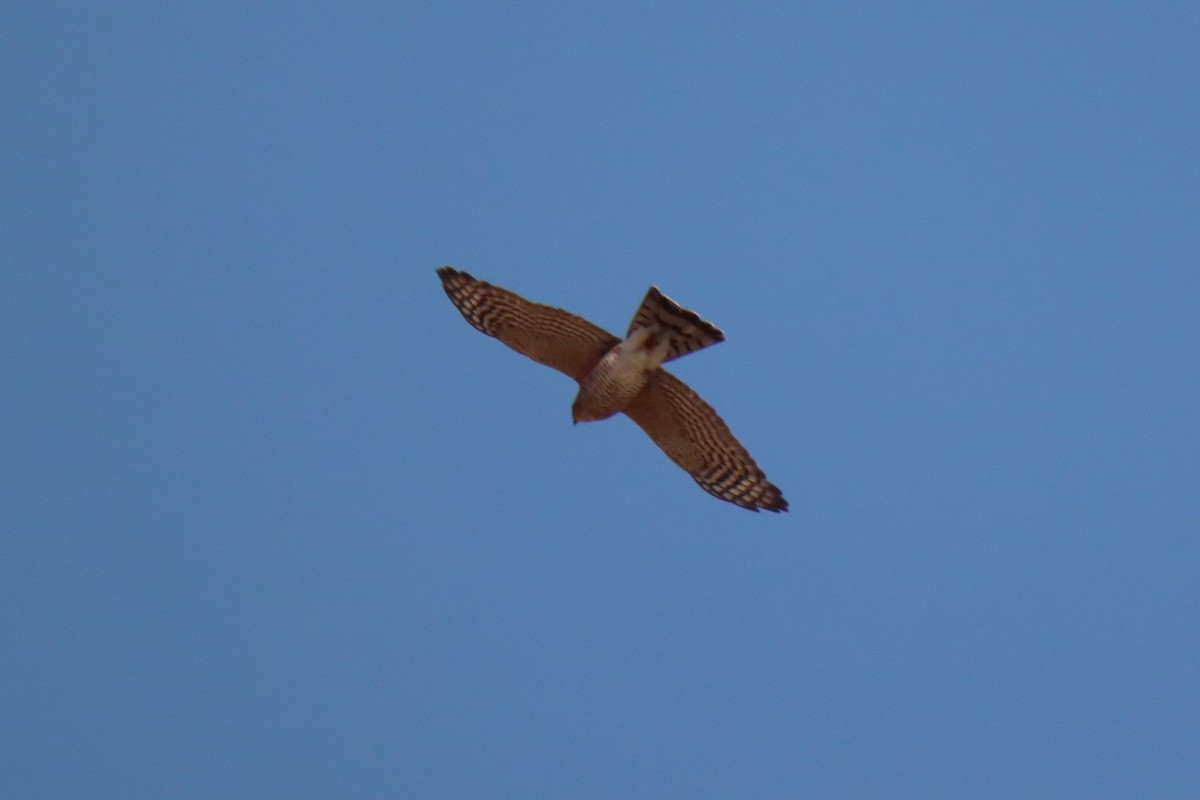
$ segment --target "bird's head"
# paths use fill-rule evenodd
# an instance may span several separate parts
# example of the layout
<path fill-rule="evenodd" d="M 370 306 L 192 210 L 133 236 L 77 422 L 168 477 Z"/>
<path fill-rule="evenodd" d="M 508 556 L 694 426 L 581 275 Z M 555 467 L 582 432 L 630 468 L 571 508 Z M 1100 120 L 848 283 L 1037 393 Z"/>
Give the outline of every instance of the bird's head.
<path fill-rule="evenodd" d="M 602 410 L 597 409 L 583 401 L 583 393 L 581 391 L 574 401 L 572 407 L 572 419 L 574 424 L 581 422 L 586 422 L 602 420 L 612 416 L 616 412 L 610 411 L 606 413 Z"/>
<path fill-rule="evenodd" d="M 572 407 L 572 418 L 573 424 L 577 424 L 582 421 L 591 421 L 586 415 L 584 407 L 579 396 L 577 396 L 574 401 Z"/>

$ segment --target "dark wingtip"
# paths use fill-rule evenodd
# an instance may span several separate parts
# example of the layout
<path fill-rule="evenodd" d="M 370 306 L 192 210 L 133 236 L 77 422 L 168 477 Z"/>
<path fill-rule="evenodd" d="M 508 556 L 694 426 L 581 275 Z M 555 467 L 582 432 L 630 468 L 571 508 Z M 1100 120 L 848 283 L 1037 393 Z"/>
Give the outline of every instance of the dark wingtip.
<path fill-rule="evenodd" d="M 773 494 L 759 499 L 753 509 L 757 511 L 761 509 L 775 513 L 780 513 L 789 511 L 789 504 L 778 489 L 772 485 Z"/>

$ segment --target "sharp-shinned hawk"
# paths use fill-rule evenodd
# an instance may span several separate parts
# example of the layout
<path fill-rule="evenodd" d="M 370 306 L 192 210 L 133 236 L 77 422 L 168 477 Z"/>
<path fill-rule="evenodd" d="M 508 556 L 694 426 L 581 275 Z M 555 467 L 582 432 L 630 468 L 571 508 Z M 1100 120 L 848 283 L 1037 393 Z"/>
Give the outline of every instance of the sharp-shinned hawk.
<path fill-rule="evenodd" d="M 522 354 L 568 375 L 581 385 L 572 408 L 574 422 L 602 420 L 622 411 L 641 427 L 663 451 L 708 493 L 749 510 L 787 511 L 789 505 L 715 411 L 686 384 L 661 367 L 663 363 L 724 340 L 724 333 L 692 311 L 682 308 L 652 285 L 634 316 L 624 340 L 565 310 L 535 303 L 446 265 L 436 271 L 448 296 L 471 325 Z"/>

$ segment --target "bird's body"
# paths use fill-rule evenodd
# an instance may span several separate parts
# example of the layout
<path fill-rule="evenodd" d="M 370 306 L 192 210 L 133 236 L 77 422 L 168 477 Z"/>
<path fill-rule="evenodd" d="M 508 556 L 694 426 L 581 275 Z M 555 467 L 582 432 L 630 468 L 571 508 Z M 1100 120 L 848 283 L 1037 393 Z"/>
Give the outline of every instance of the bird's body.
<path fill-rule="evenodd" d="M 644 387 L 649 374 L 660 366 L 666 354 L 667 344 L 656 338 L 650 329 L 640 328 L 625 340 L 610 348 L 580 382 L 580 388 L 572 407 L 572 415 L 575 422 L 599 421 L 610 417 L 623 410 Z"/>
<path fill-rule="evenodd" d="M 723 340 L 724 336 L 720 330 L 694 313 L 679 306 L 652 286 L 634 316 L 625 339 L 608 350 L 580 382 L 580 390 L 572 408 L 575 422 L 602 420 L 624 410 L 645 386 L 650 376 L 664 362 Z"/>
<path fill-rule="evenodd" d="M 663 363 L 724 340 L 722 331 L 651 287 L 634 316 L 624 340 L 565 310 L 538 304 L 447 266 L 437 270 L 447 294 L 471 325 L 533 359 L 573 377 L 581 386 L 571 409 L 574 422 L 600 421 L 623 411 L 709 494 L 752 510 L 787 511 L 787 503 L 713 409 L 684 383 L 662 368 Z"/>

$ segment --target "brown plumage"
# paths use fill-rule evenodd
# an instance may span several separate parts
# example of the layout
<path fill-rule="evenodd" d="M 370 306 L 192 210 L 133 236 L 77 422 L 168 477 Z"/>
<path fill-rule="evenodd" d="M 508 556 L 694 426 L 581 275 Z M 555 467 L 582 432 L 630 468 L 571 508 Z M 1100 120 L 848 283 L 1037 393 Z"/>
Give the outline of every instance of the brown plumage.
<path fill-rule="evenodd" d="M 625 341 L 582 318 L 561 309 L 533 302 L 448 266 L 436 270 L 448 296 L 472 326 L 526 356 L 566 374 L 581 384 L 573 409 L 575 421 L 599 420 L 621 411 L 634 420 L 667 455 L 711 495 L 751 510 L 786 511 L 789 505 L 715 411 L 688 386 L 659 365 L 725 339 L 719 329 L 651 287 L 632 321 Z"/>

